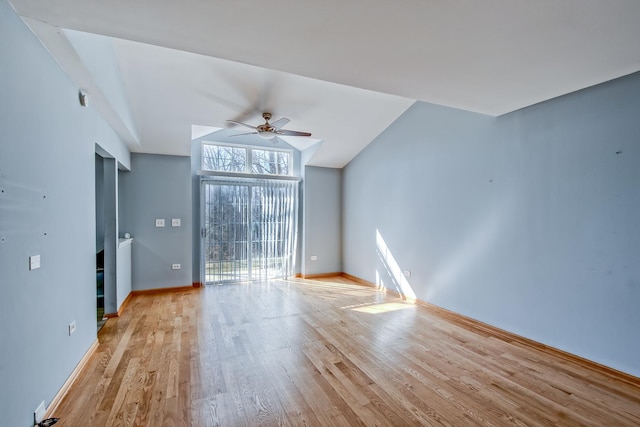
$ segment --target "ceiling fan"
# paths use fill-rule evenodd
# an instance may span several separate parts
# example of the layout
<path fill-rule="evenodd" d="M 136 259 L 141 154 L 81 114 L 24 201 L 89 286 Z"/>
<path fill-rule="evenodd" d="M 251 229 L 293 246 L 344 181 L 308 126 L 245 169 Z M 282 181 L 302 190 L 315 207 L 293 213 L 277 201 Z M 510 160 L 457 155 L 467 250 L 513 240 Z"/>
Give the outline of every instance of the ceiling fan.
<path fill-rule="evenodd" d="M 290 120 L 287 118 L 281 118 L 271 123 L 269 121 L 272 117 L 271 113 L 265 112 L 262 115 L 266 123 L 257 126 L 253 126 L 248 124 L 233 120 L 227 120 L 228 122 L 247 127 L 255 130 L 252 132 L 230 135 L 231 136 L 236 136 L 256 134 L 265 139 L 277 141 L 276 137 L 279 135 L 288 136 L 311 136 L 311 133 L 282 129 Z"/>

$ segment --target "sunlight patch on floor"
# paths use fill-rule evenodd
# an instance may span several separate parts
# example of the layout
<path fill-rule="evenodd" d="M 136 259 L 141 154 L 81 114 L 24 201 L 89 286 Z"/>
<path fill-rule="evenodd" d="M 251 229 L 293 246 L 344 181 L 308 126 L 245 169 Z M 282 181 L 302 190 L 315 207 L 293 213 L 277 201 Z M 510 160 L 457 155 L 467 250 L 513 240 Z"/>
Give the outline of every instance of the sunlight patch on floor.
<path fill-rule="evenodd" d="M 412 308 L 415 308 L 416 306 L 412 304 L 400 302 L 387 302 L 385 303 L 364 304 L 341 307 L 344 309 L 349 309 L 360 312 L 372 314 L 377 314 Z"/>

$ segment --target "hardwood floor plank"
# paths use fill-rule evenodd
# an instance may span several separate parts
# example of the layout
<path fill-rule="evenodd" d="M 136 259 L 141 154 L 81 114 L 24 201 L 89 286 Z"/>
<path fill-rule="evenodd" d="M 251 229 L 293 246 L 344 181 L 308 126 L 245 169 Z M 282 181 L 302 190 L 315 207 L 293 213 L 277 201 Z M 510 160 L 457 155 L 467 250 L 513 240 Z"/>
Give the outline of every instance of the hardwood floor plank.
<path fill-rule="evenodd" d="M 134 381 L 139 367 L 140 361 L 138 358 L 134 358 L 127 361 L 124 375 L 121 380 L 125 385 L 124 387 L 119 387 L 115 397 L 112 402 L 109 414 L 106 419 L 105 424 L 110 426 L 119 425 L 126 425 L 126 420 L 127 412 L 125 409 L 125 399 L 128 393 L 136 386 Z"/>
<path fill-rule="evenodd" d="M 315 418 L 317 418 L 322 426 L 328 426 L 337 425 L 344 422 L 347 425 L 359 425 L 358 419 L 353 411 L 346 404 L 343 400 L 338 397 L 331 387 L 317 370 L 311 369 L 310 371 L 302 370 L 297 370 L 291 371 L 291 376 L 298 392 L 311 410 Z"/>
<path fill-rule="evenodd" d="M 344 278 L 303 279 L 176 290 L 172 292 L 134 295 L 120 317 L 109 319 L 99 334 L 99 346 L 57 408 L 60 426 L 203 426 L 451 426 L 635 426 L 640 425 L 640 387 L 635 381 L 628 381 L 528 343 L 512 340 L 505 334 L 488 328 L 476 327 L 442 310 L 411 304 Z"/>
<path fill-rule="evenodd" d="M 295 426 L 301 425 L 308 426 L 321 425 L 320 421 L 317 417 L 313 410 L 303 397 L 299 387 L 286 364 L 281 360 L 290 360 L 289 354 L 285 354 L 284 357 L 277 357 L 277 363 L 272 363 L 268 368 L 268 375 L 274 383 L 275 388 L 280 391 L 277 395 L 284 411 L 291 424 Z M 280 356 L 281 352 L 278 352 L 276 356 Z"/>
<path fill-rule="evenodd" d="M 225 361 L 221 367 L 221 373 L 226 385 L 226 390 L 222 393 L 218 393 L 214 396 L 220 403 L 219 407 L 220 419 L 224 421 L 221 425 L 235 424 L 244 426 L 249 425 L 249 421 L 235 372 L 238 368 L 236 364 L 231 361 Z"/>
<path fill-rule="evenodd" d="M 416 383 L 410 380 L 405 382 L 400 373 L 393 368 L 398 366 L 397 361 L 389 357 L 393 350 L 387 349 L 389 353 L 379 352 L 370 352 L 362 348 L 363 357 L 357 356 L 353 350 L 344 350 L 350 352 L 354 364 L 361 366 L 369 372 L 372 377 L 376 378 L 376 384 L 391 392 L 398 388 L 401 392 L 394 395 L 399 406 L 405 410 L 409 417 L 416 417 L 420 424 L 429 425 L 455 425 L 455 420 L 447 420 L 444 414 L 450 413 L 454 409 L 448 399 L 440 399 L 429 390 L 429 394 L 422 395 L 423 398 L 430 397 L 421 402 L 409 393 L 402 393 L 402 391 L 416 388 Z M 339 345 L 344 342 L 344 337 L 333 337 L 332 340 Z"/>

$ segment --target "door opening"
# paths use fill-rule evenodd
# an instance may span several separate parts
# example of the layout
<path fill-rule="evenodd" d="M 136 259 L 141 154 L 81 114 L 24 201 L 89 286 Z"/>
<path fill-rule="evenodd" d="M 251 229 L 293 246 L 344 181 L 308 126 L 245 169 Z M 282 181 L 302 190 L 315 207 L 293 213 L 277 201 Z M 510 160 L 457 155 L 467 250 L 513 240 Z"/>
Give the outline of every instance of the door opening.
<path fill-rule="evenodd" d="M 104 168 L 103 157 L 96 153 L 95 156 L 95 201 L 96 223 L 96 318 L 98 331 L 103 326 L 106 321 L 105 315 L 104 262 L 105 236 L 105 225 L 104 180 Z"/>

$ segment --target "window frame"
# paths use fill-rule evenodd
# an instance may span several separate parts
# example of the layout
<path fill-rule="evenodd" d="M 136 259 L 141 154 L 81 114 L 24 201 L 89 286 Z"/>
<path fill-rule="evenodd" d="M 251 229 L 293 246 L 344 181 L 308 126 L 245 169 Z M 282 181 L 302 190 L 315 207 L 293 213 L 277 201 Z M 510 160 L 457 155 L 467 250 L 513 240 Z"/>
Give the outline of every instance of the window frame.
<path fill-rule="evenodd" d="M 224 143 L 211 141 L 202 141 L 200 153 L 201 157 L 200 166 L 202 172 L 209 173 L 239 174 L 249 176 L 254 176 L 258 175 L 262 176 L 283 177 L 293 177 L 294 169 L 294 158 L 292 149 L 286 149 L 264 146 L 256 146 L 241 144 Z M 235 172 L 216 170 L 205 168 L 205 157 L 204 153 L 205 149 L 205 145 L 231 148 L 238 149 L 244 149 L 246 154 L 245 161 L 245 170 L 241 172 Z M 288 157 L 288 174 L 257 174 L 253 172 L 253 150 L 260 151 L 271 151 L 286 154 Z"/>

